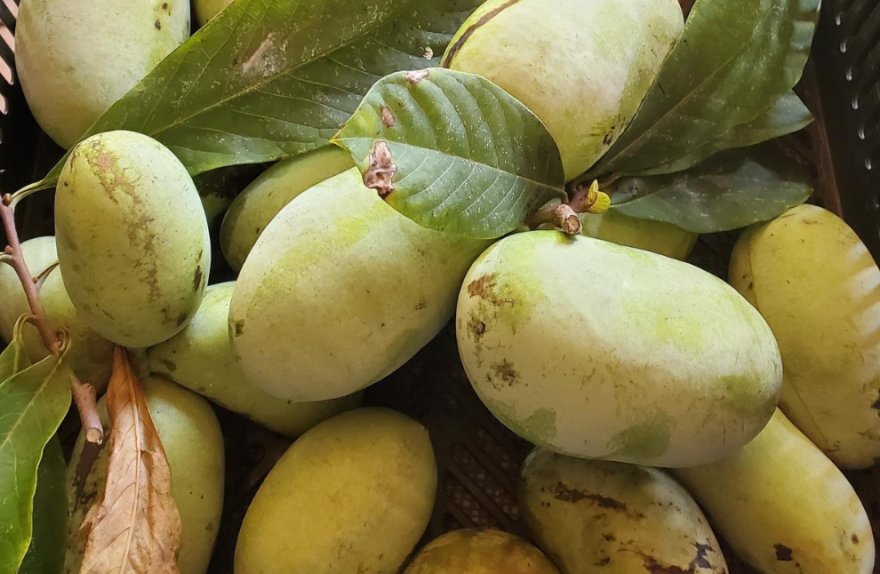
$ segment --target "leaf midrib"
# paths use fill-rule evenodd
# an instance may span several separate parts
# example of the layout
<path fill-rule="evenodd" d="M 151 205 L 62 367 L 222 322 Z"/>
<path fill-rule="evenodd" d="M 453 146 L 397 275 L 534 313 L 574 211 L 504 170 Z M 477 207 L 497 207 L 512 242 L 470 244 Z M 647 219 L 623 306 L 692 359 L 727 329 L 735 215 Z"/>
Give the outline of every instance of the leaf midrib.
<path fill-rule="evenodd" d="M 11 428 L 1 444 L 0 442 L 0 452 L 10 443 L 12 437 L 17 429 L 25 418 L 26 413 L 33 408 L 36 402 L 36 398 L 44 392 L 49 383 L 53 379 L 62 361 L 55 359 L 55 365 L 48 375 L 44 379 L 34 394 L 34 398 L 28 402 L 28 404 Z M 12 376 L 14 377 L 26 372 L 27 369 Z M 13 379 L 9 378 L 6 382 Z"/>

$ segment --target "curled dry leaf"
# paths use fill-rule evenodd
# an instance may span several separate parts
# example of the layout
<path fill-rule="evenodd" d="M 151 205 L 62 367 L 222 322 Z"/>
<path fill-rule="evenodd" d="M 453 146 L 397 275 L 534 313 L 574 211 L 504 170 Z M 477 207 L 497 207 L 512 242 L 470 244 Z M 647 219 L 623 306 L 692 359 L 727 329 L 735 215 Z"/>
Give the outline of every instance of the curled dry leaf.
<path fill-rule="evenodd" d="M 178 574 L 176 556 L 181 542 L 181 521 L 172 494 L 170 469 L 165 452 L 149 412 L 145 397 L 124 348 L 115 347 L 112 373 L 106 400 L 111 427 L 109 446 L 110 450 L 106 484 L 102 498 L 92 507 L 83 524 L 83 531 L 87 538 L 80 574 L 130 573 L 135 574 Z"/>

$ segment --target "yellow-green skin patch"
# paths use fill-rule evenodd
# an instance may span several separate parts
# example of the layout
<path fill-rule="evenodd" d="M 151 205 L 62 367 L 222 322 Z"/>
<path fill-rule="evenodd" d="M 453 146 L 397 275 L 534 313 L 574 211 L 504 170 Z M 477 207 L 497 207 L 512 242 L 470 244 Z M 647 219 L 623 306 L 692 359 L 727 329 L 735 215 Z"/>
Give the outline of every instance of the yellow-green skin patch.
<path fill-rule="evenodd" d="M 158 377 L 151 377 L 141 381 L 149 409 L 167 456 L 173 479 L 172 493 L 180 514 L 182 526 L 182 539 L 177 563 L 181 574 L 205 574 L 212 554 L 222 512 L 224 485 L 224 445 L 219 423 L 209 403 L 194 393 Z M 84 518 L 91 507 L 102 495 L 106 480 L 109 450 L 105 443 L 86 479 L 82 481 L 77 470 L 83 453 L 84 439 L 81 433 L 74 449 L 68 469 L 67 485 L 70 516 L 64 574 L 77 574 L 81 563 L 85 540 L 80 530 Z M 99 409 L 105 429 L 110 428 L 104 400 L 99 403 Z"/>
<path fill-rule="evenodd" d="M 570 238 L 556 231 L 535 231 L 507 237 L 487 250 L 467 273 L 459 298 L 456 324 L 460 355 L 471 382 L 483 401 L 502 422 L 531 442 L 568 455 L 663 466 L 684 466 L 717 460 L 743 446 L 758 434 L 773 413 L 781 384 L 781 361 L 772 333 L 758 313 L 739 294 L 717 278 L 697 268 L 666 257 L 581 236 Z"/>
<path fill-rule="evenodd" d="M 270 168 L 254 181 L 235 199 L 224 217 L 220 233 L 221 246 L 225 259 L 234 270 L 240 271 L 248 255 L 264 230 L 275 216 L 291 201 L 309 188 L 354 166 L 351 156 L 348 152 L 334 146 L 329 146 L 278 163 Z"/>
<path fill-rule="evenodd" d="M 880 457 L 880 339 L 877 335 L 880 322 L 880 270 L 865 246 L 854 232 L 837 216 L 816 206 L 804 205 L 790 210 L 772 222 L 749 229 L 738 241 L 731 258 L 730 281 L 763 315 L 778 340 L 784 364 L 784 382 L 780 407 L 803 432 L 838 465 L 847 468 L 868 468 Z"/>
<path fill-rule="evenodd" d="M 437 481 L 434 455 L 427 430 L 416 422 L 396 412 L 384 409 L 361 409 L 342 414 L 315 427 L 294 443 L 269 473 L 248 510 L 237 541 L 234 570 L 238 574 L 340 574 L 345 573 L 396 574 L 425 531 L 434 505 Z"/>
<path fill-rule="evenodd" d="M 572 179 L 586 171 L 609 149 L 628 125 L 657 76 L 663 62 L 683 29 L 683 15 L 677 0 L 489 0 L 468 18 L 451 42 L 443 59 L 444 67 L 485 76 L 528 106 L 544 123 L 559 146 L 567 179 Z"/>
<path fill-rule="evenodd" d="M 12 339 L 15 325 L 20 317 L 30 312 L 26 297 L 19 278 L 12 266 L 5 264 L 0 264 L 0 336 L 5 342 L 10 343 Z M 54 237 L 47 236 L 30 239 L 21 243 L 21 249 L 24 260 L 32 276 L 37 277 L 57 262 L 57 254 Z"/>
<path fill-rule="evenodd" d="M 560 574 L 555 566 L 536 548 L 527 542 L 513 535 L 495 530 L 485 530 L 467 529 L 450 532 L 433 541 L 419 552 L 404 574 Z"/>
<path fill-rule="evenodd" d="M 211 252 L 207 224 L 198 194 L 184 166 L 168 149 L 148 137 L 130 132 L 108 132 L 91 137 L 76 147 L 61 172 L 55 198 L 56 230 L 59 266 L 67 292 L 84 321 L 95 331 L 110 341 L 129 347 L 146 347 L 168 339 L 183 329 L 197 310 L 207 283 Z"/>
<path fill-rule="evenodd" d="M 582 217 L 584 235 L 618 244 L 649 251 L 680 260 L 686 260 L 695 246 L 698 235 L 681 229 L 670 224 L 633 218 L 618 212 L 612 209 L 602 214 L 595 215 L 587 214 Z"/>
<path fill-rule="evenodd" d="M 210 20 L 224 9 L 231 4 L 233 0 L 193 0 L 193 6 L 194 16 L 199 26 L 203 26 Z"/>
<path fill-rule="evenodd" d="M 691 496 L 669 475 L 658 469 L 605 461 L 580 460 L 537 449 L 526 460 L 522 472 L 520 502 L 526 522 L 540 545 L 560 568 L 562 574 L 632 574 L 638 572 L 662 574 L 728 574 L 727 565 L 707 520 Z"/>
<path fill-rule="evenodd" d="M 223 407 L 243 415 L 278 433 L 290 436 L 298 436 L 320 422 L 360 404 L 360 394 L 333 400 L 307 403 L 297 403 L 272 396 L 253 384 L 243 372 L 233 350 L 227 325 L 230 301 L 235 287 L 234 281 L 210 286 L 198 311 L 186 329 L 171 339 L 148 350 L 149 365 L 152 371 L 208 398 Z"/>
<path fill-rule="evenodd" d="M 868 516 L 855 491 L 838 468 L 778 410 L 771 421 L 755 440 L 734 455 L 713 464 L 677 470 L 675 474 L 704 509 L 718 532 L 744 560 L 764 574 L 792 574 L 823 573 L 870 574 L 874 571 L 875 545 Z"/>
<path fill-rule="evenodd" d="M 295 401 L 315 401 L 347 396 L 389 375 L 429 342 L 451 317 L 458 288 L 467 268 L 487 243 L 439 233 L 420 226 L 401 215 L 364 186 L 356 167 L 313 187 L 288 204 L 269 225 L 250 254 L 237 281 L 230 308 L 229 329 L 244 372 L 256 384 L 272 395 Z"/>
<path fill-rule="evenodd" d="M 112 344 L 90 328 L 73 305 L 64 286 L 60 271 L 56 268 L 47 274 L 39 285 L 39 293 L 42 310 L 55 330 L 66 329 L 71 340 L 67 356 L 70 366 L 80 379 L 95 386 L 100 395 L 106 388 L 112 364 Z M 17 318 L 30 312 L 20 281 L 10 266 L 2 265 L 0 269 L 0 332 L 6 339 L 7 333 L 10 338 Z M 34 238 L 22 244 L 22 252 L 33 276 L 40 275 L 57 262 L 57 256 L 54 236 Z M 48 356 L 49 352 L 35 327 L 27 323 L 23 328 L 23 336 L 30 360 L 36 362 Z"/>
<path fill-rule="evenodd" d="M 140 0 L 136 2 L 121 0 L 91 0 L 87 2 L 71 2 L 67 0 L 25 0 L 21 5 L 16 30 L 16 68 L 29 105 L 40 126 L 62 147 L 68 148 L 75 144 L 91 125 L 117 100 L 125 94 L 165 57 L 190 36 L 190 0 Z"/>

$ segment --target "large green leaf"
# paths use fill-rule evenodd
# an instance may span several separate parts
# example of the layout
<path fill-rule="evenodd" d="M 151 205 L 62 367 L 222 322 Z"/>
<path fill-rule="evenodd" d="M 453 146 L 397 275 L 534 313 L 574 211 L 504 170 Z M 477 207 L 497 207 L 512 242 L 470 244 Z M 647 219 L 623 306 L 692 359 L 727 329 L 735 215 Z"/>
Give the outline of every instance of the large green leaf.
<path fill-rule="evenodd" d="M 0 384 L 10 378 L 17 373 L 31 366 L 31 363 L 26 350 L 23 337 L 21 336 L 22 328 L 25 324 L 23 319 L 19 319 L 15 326 L 13 339 L 6 349 L 0 355 Z M 2 412 L 2 405 L 0 405 L 0 412 Z"/>
<path fill-rule="evenodd" d="M 31 542 L 32 532 L 32 514 L 38 467 L 46 444 L 54 434 L 70 406 L 69 371 L 65 359 L 50 356 L 0 382 L 0 574 L 16 574 Z M 5 360 L 4 365 L 11 365 L 11 361 Z"/>
<path fill-rule="evenodd" d="M 722 134 L 715 140 L 676 161 L 649 170 L 642 175 L 673 173 L 691 168 L 720 151 L 751 146 L 801 130 L 812 122 L 814 118 L 809 110 L 794 92 L 790 91 L 777 100 L 774 105 L 749 123 L 737 126 Z"/>
<path fill-rule="evenodd" d="M 808 57 L 818 15 L 820 0 L 698 0 L 691 13 L 681 39 L 670 55 L 632 123 L 598 165 L 590 171 L 594 174 L 621 173 L 629 175 L 647 173 L 660 166 L 675 163 L 703 148 L 738 126 L 750 123 L 769 108 L 798 82 Z"/>
<path fill-rule="evenodd" d="M 376 188 L 392 207 L 425 227 L 489 240 L 501 236 L 520 226 L 528 215 L 551 199 L 565 197 L 563 168 L 557 146 L 540 120 L 520 102 L 486 79 L 475 75 L 438 68 L 416 72 L 399 72 L 384 78 L 372 88 L 354 115 L 333 141 L 350 151 L 368 186 Z"/>
<path fill-rule="evenodd" d="M 812 193 L 810 172 L 804 166 L 787 155 L 773 142 L 751 148 L 731 150 L 720 153 L 693 169 L 669 175 L 624 178 L 617 183 L 616 191 L 612 195 L 613 209 L 632 217 L 669 223 L 695 233 L 710 233 L 735 229 L 755 223 L 772 219 L 789 209 L 806 201 Z"/>
<path fill-rule="evenodd" d="M 66 464 L 63 456 L 59 439 L 55 437 L 46 445 L 37 475 L 37 483 L 33 506 L 33 534 L 30 546 L 17 574 L 60 574 L 63 567 L 65 550 L 67 543 L 67 518 L 68 508 L 66 484 Z"/>
<path fill-rule="evenodd" d="M 147 77 L 107 111 L 85 135 L 122 129 L 149 134 L 170 148 L 194 175 L 229 165 L 266 162 L 302 153 L 325 144 L 347 119 L 374 82 L 392 71 L 436 66 L 450 38 L 480 0 L 237 0 L 164 60 Z M 57 181 L 64 159 L 40 182 L 33 187 L 51 187 Z M 436 56 L 425 58 L 428 47 Z"/>

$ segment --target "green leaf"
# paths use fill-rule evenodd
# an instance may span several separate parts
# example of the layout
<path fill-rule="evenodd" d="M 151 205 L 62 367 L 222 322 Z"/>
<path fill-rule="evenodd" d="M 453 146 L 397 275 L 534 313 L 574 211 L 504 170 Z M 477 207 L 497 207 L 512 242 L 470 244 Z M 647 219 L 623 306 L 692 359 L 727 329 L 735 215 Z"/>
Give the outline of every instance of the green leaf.
<path fill-rule="evenodd" d="M 64 557 L 67 541 L 67 519 L 68 507 L 66 485 L 66 464 L 63 456 L 59 439 L 55 436 L 45 447 L 37 475 L 37 483 L 33 506 L 33 534 L 30 546 L 17 574 L 60 574 L 64 564 Z"/>
<path fill-rule="evenodd" d="M 32 514 L 38 467 L 46 444 L 54 434 L 68 410 L 70 404 L 69 371 L 65 359 L 50 356 L 0 382 L 0 574 L 16 574 L 30 544 L 32 535 Z"/>
<path fill-rule="evenodd" d="M 390 205 L 407 217 L 428 228 L 484 239 L 497 238 L 515 229 L 536 209 L 551 199 L 565 197 L 563 168 L 557 146 L 541 121 L 524 105 L 488 80 L 479 76 L 440 68 L 425 71 L 395 73 L 379 81 L 370 91 L 359 108 L 333 141 L 350 151 L 368 186 L 378 190 Z"/>
<path fill-rule="evenodd" d="M 621 173 L 629 175 L 646 173 L 659 166 L 676 163 L 737 127 L 753 121 L 793 88 L 800 78 L 808 57 L 818 15 L 820 0 L 698 0 L 688 20 L 681 39 L 671 53 L 631 125 L 591 173 L 596 174 Z"/>
<path fill-rule="evenodd" d="M 792 90 L 777 100 L 775 104 L 751 122 L 731 128 L 727 133 L 719 134 L 718 138 L 674 162 L 648 170 L 642 175 L 673 173 L 691 168 L 720 151 L 751 146 L 798 131 L 809 125 L 814 119 L 810 111 Z"/>
<path fill-rule="evenodd" d="M 10 378 L 17 373 L 31 366 L 31 362 L 27 353 L 23 337 L 21 335 L 21 330 L 24 324 L 24 318 L 20 318 L 15 325 L 13 339 L 9 345 L 0 355 L 0 384 Z M 0 412 L 2 412 L 2 405 L 0 405 Z"/>
<path fill-rule="evenodd" d="M 480 0 L 357 0 L 237 0 L 164 60 L 147 77 L 107 111 L 85 135 L 120 129 L 142 132 L 160 141 L 177 155 L 193 175 L 229 165 L 268 162 L 324 146 L 350 116 L 374 82 L 392 71 L 436 66 L 449 40 Z M 30 188 L 46 188 L 56 184 L 64 159 L 44 179 Z M 423 56 L 429 47 L 435 55 L 430 61 Z"/>
<path fill-rule="evenodd" d="M 791 208 L 806 201 L 812 193 L 810 173 L 805 167 L 784 153 L 777 144 L 772 142 L 751 148 L 725 151 L 689 171 L 668 175 L 625 178 L 619 181 L 612 196 L 613 209 L 631 217 L 669 223 L 694 233 L 710 233 L 735 229 L 774 218 Z"/>

